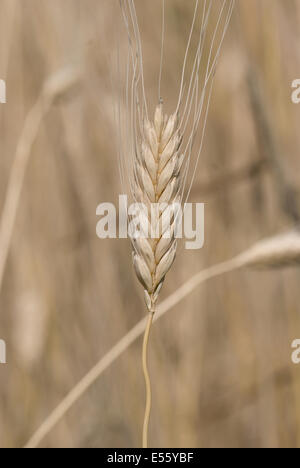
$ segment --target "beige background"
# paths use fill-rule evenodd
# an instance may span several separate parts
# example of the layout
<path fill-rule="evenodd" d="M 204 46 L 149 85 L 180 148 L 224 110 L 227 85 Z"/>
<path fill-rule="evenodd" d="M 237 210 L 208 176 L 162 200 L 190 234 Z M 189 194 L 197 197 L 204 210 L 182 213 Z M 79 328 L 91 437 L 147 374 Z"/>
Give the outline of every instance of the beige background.
<path fill-rule="evenodd" d="M 17 144 L 26 116 L 50 74 L 69 64 L 81 67 L 83 77 L 79 85 L 55 103 L 43 121 L 33 148 L 25 179 L 0 299 L 0 337 L 7 342 L 8 364 L 0 367 L 0 447 L 21 447 L 49 413 L 97 360 L 145 314 L 142 291 L 134 276 L 131 265 L 130 247 L 127 241 L 99 241 L 95 235 L 97 205 L 104 201 L 116 201 L 120 192 L 113 107 L 117 97 L 111 84 L 115 69 L 112 65 L 118 39 L 122 36 L 120 12 L 116 0 L 0 0 L 0 78 L 7 80 L 8 102 L 0 107 L 0 213 Z M 300 367 L 291 364 L 291 341 L 300 337 L 299 270 L 293 269 L 273 272 L 245 272 L 227 275 L 200 288 L 160 321 L 153 329 L 150 352 L 154 399 L 149 444 L 158 447 L 300 447 Z M 206 202 L 206 244 L 203 250 L 195 253 L 182 251 L 166 281 L 161 297 L 166 297 L 187 279 L 203 268 L 232 257 L 263 237 L 277 233 L 293 225 L 297 219 L 299 194 L 299 125 L 300 107 L 291 103 L 291 82 L 300 76 L 299 36 L 300 0 L 237 0 L 237 5 L 223 49 L 215 84 L 204 149 L 190 201 Z M 44 440 L 44 447 L 139 447 L 144 404 L 144 386 L 140 360 L 141 344 L 140 340 L 109 369 Z M 167 63 L 163 80 L 170 108 L 175 105 L 182 58 L 194 3 L 189 0 L 167 0 Z M 160 34 L 160 1 L 138 0 L 137 5 L 143 39 L 149 98 L 155 100 Z M 287 203 L 282 193 L 296 191 Z"/>

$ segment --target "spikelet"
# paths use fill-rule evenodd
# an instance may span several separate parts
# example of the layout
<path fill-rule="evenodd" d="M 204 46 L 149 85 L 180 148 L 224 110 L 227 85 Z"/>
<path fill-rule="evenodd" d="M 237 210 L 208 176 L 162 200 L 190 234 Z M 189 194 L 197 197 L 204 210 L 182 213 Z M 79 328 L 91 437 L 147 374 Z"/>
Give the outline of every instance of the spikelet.
<path fill-rule="evenodd" d="M 134 185 L 133 189 L 135 201 L 140 207 L 137 211 L 137 216 L 143 236 L 132 236 L 133 252 L 133 263 L 138 278 L 145 290 L 145 297 L 147 306 L 150 311 L 154 311 L 155 305 L 166 275 L 172 266 L 176 256 L 177 243 L 175 234 L 180 204 L 179 190 L 181 169 L 184 157 L 180 152 L 181 138 L 179 128 L 178 117 L 175 113 L 169 117 L 163 115 L 163 105 L 159 104 L 156 109 L 153 123 L 146 119 L 144 124 L 142 141 L 134 162 Z"/>

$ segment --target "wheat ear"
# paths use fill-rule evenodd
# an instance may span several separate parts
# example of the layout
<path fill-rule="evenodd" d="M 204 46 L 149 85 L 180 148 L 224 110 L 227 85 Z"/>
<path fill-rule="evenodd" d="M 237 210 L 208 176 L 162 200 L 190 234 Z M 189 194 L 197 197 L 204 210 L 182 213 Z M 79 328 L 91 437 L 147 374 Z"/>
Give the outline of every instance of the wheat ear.
<path fill-rule="evenodd" d="M 169 117 L 163 115 L 162 103 L 155 110 L 154 124 L 147 120 L 144 125 L 143 140 L 140 146 L 140 153 L 136 155 L 134 173 L 134 197 L 137 204 L 137 213 L 138 224 L 141 228 L 140 235 L 132 237 L 133 249 L 133 262 L 137 276 L 145 290 L 145 299 L 150 313 L 154 312 L 157 299 L 165 278 L 175 259 L 177 244 L 175 236 L 176 231 L 175 227 L 177 219 L 176 214 L 181 201 L 178 195 L 180 184 L 180 171 L 183 160 L 180 150 L 181 137 L 178 127 L 178 119 L 176 114 Z"/>
<path fill-rule="evenodd" d="M 150 379 L 147 364 L 147 351 L 151 326 L 157 300 L 166 276 L 175 259 L 177 246 L 176 235 L 176 226 L 180 204 L 179 192 L 180 184 L 180 171 L 184 157 L 180 152 L 181 138 L 178 124 L 179 120 L 176 113 L 169 117 L 163 114 L 163 106 L 161 102 L 156 109 L 153 123 L 145 119 L 141 142 L 134 163 L 134 181 L 133 192 L 137 208 L 136 217 L 141 230 L 138 236 L 132 235 L 133 253 L 133 263 L 138 278 L 145 290 L 145 298 L 149 313 L 148 324 L 145 331 L 143 347 L 143 365 L 146 387 L 146 406 L 143 430 L 143 448 L 147 447 L 149 421 L 151 406 L 151 390 Z"/>

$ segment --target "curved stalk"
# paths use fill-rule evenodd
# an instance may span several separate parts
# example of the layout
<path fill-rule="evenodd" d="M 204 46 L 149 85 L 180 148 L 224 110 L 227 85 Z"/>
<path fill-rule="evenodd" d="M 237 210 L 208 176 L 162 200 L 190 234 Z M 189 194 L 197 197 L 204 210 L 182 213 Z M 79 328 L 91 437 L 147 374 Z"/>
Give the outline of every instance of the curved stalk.
<path fill-rule="evenodd" d="M 147 324 L 145 331 L 143 343 L 142 362 L 146 388 L 146 403 L 144 419 L 143 430 L 143 437 L 142 444 L 143 448 L 148 448 L 148 436 L 150 415 L 151 411 L 152 399 L 151 382 L 148 367 L 148 346 L 151 328 L 153 321 L 154 311 L 150 311 L 148 319 Z"/>

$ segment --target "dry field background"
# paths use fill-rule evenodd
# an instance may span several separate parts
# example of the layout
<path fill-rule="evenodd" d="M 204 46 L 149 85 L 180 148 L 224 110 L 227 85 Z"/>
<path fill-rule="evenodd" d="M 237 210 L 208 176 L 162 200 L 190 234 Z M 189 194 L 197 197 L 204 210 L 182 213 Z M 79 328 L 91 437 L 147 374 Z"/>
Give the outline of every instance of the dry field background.
<path fill-rule="evenodd" d="M 142 291 L 133 274 L 129 244 L 125 241 L 100 241 L 96 236 L 96 206 L 103 201 L 117 201 L 120 188 L 117 159 L 114 115 L 117 43 L 124 40 L 120 11 L 117 0 L 0 0 L 0 78 L 7 81 L 7 104 L 0 106 L 0 214 L 2 209 L 14 156 L 27 113 L 32 108 L 46 79 L 57 70 L 72 65 L 81 71 L 80 82 L 67 93 L 55 101 L 42 122 L 30 155 L 0 296 L 0 337 L 7 342 L 8 364 L 0 366 L 0 447 L 21 447 L 51 411 L 99 358 L 145 314 Z M 151 445 L 159 447 L 300 447 L 300 368 L 291 363 L 291 341 L 300 337 L 299 270 L 295 268 L 270 272 L 240 272 L 221 277 L 199 288 L 155 325 L 151 340 L 151 372 L 153 380 L 153 409 L 150 433 Z M 206 202 L 206 241 L 204 249 L 195 253 L 182 251 L 167 279 L 163 292 L 164 298 L 200 269 L 232 257 L 265 236 L 276 234 L 298 222 L 300 158 L 299 107 L 291 103 L 291 82 L 300 76 L 300 0 L 238 0 L 218 68 L 203 153 L 190 201 Z M 144 385 L 141 366 L 141 343 L 139 339 L 77 403 L 41 444 L 46 447 L 139 447 L 144 407 Z M 175 105 L 182 60 L 193 8 L 192 0 L 167 0 L 167 62 L 163 82 L 170 108 Z M 160 1 L 137 0 L 137 6 L 143 38 L 149 96 L 155 104 L 160 42 Z"/>

